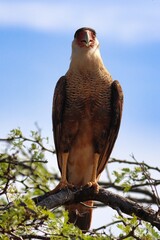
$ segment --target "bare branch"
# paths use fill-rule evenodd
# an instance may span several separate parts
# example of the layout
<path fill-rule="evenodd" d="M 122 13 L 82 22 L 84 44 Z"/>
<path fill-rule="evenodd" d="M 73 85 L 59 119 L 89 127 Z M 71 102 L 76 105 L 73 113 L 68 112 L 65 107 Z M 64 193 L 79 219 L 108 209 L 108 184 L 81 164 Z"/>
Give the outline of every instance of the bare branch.
<path fill-rule="evenodd" d="M 87 188 L 89 187 L 83 187 L 83 188 L 79 190 L 74 189 L 74 190 L 68 189 L 70 188 L 65 188 L 56 193 L 49 192 L 42 196 L 37 197 L 33 199 L 37 204 L 38 205 L 45 207 L 48 209 L 52 209 L 59 206 L 73 203 L 77 203 L 85 201 L 92 200 L 99 201 L 112 208 L 116 210 L 118 209 L 124 213 L 132 216 L 134 214 L 139 218 L 142 220 L 149 222 L 154 226 L 156 226 L 160 231 L 160 219 L 158 215 L 154 210 L 150 208 L 146 208 L 139 204 L 126 198 L 120 196 L 109 191 L 105 189 L 101 188 L 100 189 L 98 193 L 96 193 L 94 188 L 93 187 Z"/>
<path fill-rule="evenodd" d="M 140 184 L 136 184 L 132 186 L 131 187 L 128 193 L 128 194 L 127 198 L 136 200 L 144 203 L 157 204 L 157 197 L 147 188 L 148 187 L 148 183 L 144 183 Z M 106 182 L 100 181 L 99 184 L 101 187 L 108 188 L 112 188 L 118 191 L 124 192 L 124 187 L 114 184 L 116 183 Z M 134 194 L 134 198 L 128 195 L 132 193 L 141 194 L 143 194 L 144 195 L 142 199 L 140 197 L 136 199 Z M 158 180 L 153 183 L 151 183 L 155 186 L 156 186 L 160 185 L 160 181 Z M 146 188 L 144 188 L 145 186 L 146 186 Z M 144 197 L 145 195 L 145 199 Z"/>
<path fill-rule="evenodd" d="M 160 172 L 160 168 L 156 167 L 153 167 L 143 162 L 138 162 L 134 160 L 134 161 L 121 160 L 119 159 L 111 158 L 108 163 L 116 163 L 114 162 L 120 163 L 134 165 L 142 166 L 142 165 L 146 167 L 151 170 L 154 170 Z"/>

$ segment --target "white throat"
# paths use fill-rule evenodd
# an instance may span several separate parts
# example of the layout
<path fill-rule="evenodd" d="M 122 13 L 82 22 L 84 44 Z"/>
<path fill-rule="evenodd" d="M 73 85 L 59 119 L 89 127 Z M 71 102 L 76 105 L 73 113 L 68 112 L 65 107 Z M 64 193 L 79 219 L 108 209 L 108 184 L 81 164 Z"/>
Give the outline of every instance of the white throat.
<path fill-rule="evenodd" d="M 80 47 L 75 43 L 75 41 L 72 42 L 72 52 L 71 59 L 70 68 L 82 69 L 83 67 L 83 70 L 92 69 L 96 67 L 96 68 L 101 66 L 101 67 L 103 66 L 103 62 L 101 56 L 99 48 L 99 43 L 97 39 L 94 46 L 90 48 Z"/>

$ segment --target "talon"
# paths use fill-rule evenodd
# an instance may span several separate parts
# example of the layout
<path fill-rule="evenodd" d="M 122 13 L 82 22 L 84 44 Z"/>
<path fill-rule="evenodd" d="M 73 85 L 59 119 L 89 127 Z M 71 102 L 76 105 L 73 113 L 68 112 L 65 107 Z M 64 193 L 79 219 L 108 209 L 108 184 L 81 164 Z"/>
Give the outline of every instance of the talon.
<path fill-rule="evenodd" d="M 98 193 L 99 192 L 99 188 L 100 188 L 98 183 L 97 182 L 93 182 L 92 185 L 94 188 L 95 193 Z"/>
<path fill-rule="evenodd" d="M 74 185 L 70 183 L 67 182 L 69 181 L 60 181 L 60 183 L 50 192 L 55 193 L 59 191 L 64 188 L 68 187 L 70 189 L 74 188 Z"/>
<path fill-rule="evenodd" d="M 94 188 L 94 192 L 97 193 L 99 192 L 99 186 L 97 182 L 91 182 L 93 181 L 89 182 L 84 186 L 88 188 L 89 187 L 93 187 Z"/>

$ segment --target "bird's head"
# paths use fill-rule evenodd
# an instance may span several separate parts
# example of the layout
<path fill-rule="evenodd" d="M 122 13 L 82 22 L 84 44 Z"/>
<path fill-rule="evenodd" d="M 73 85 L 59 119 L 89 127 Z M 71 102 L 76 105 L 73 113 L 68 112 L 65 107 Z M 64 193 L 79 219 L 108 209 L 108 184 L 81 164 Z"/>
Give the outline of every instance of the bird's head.
<path fill-rule="evenodd" d="M 84 65 L 88 63 L 90 63 L 91 66 L 94 61 L 96 59 L 97 61 L 97 57 L 100 61 L 101 59 L 99 48 L 99 44 L 98 39 L 97 39 L 95 30 L 91 28 L 87 27 L 84 27 L 77 30 L 74 35 L 74 39 L 72 43 L 72 47 L 71 66 L 73 62 L 74 65 Z"/>
<path fill-rule="evenodd" d="M 96 33 L 94 29 L 90 28 L 83 27 L 85 28 L 81 28 L 76 31 L 74 35 L 74 40 L 73 42 L 81 48 L 93 48 L 95 44 L 97 45 L 96 37 Z"/>

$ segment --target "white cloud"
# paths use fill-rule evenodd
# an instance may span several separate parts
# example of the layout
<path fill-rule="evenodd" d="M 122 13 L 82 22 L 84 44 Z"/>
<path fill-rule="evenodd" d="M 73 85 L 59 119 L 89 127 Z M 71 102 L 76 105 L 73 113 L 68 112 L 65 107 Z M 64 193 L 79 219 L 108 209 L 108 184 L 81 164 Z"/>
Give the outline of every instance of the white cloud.
<path fill-rule="evenodd" d="M 60 31 L 62 32 L 73 31 L 82 26 L 90 26 L 95 28 L 100 35 L 106 35 L 111 39 L 117 39 L 117 40 L 125 43 L 129 42 L 142 42 L 145 38 L 145 41 L 160 41 L 160 35 L 159 27 L 160 23 L 160 17 L 159 10 L 160 4 L 154 1 L 129 1 L 125 0 L 112 2 L 113 1 L 102 1 L 100 5 L 98 1 L 87 1 L 83 0 L 79 3 L 70 1 L 49 2 L 47 1 L 34 1 L 8 2 L 0 2 L 0 27 L 18 27 L 34 29 L 40 31 Z"/>

